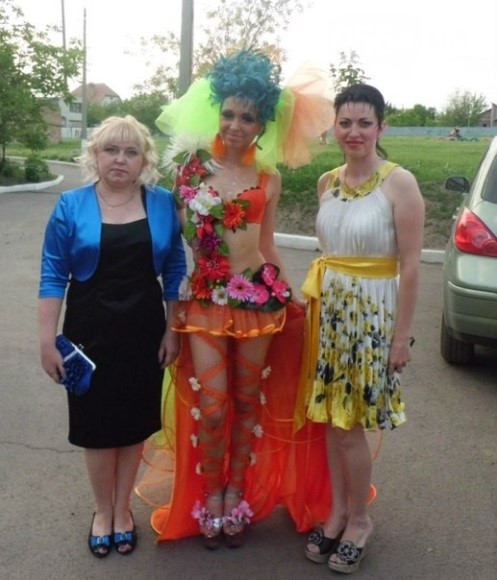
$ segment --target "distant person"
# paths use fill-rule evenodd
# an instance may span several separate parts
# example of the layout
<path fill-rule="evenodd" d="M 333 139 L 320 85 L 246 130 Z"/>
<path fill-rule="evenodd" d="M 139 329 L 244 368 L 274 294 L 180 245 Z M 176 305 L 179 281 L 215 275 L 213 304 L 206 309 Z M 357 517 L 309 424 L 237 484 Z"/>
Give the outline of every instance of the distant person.
<path fill-rule="evenodd" d="M 324 254 L 312 263 L 302 290 L 309 300 L 310 333 L 308 340 L 308 371 L 303 380 L 305 395 L 303 408 L 298 408 L 296 418 L 301 422 L 306 418 L 327 425 L 328 466 L 332 485 L 332 508 L 323 526 L 311 533 L 305 555 L 314 562 L 327 562 L 332 570 L 344 573 L 357 571 L 374 527 L 366 507 L 370 496 L 372 460 L 365 432 L 369 430 L 393 429 L 405 422 L 404 405 L 401 398 L 400 376 L 410 359 L 410 339 L 417 294 L 424 221 L 424 204 L 416 180 L 410 172 L 387 160 L 379 140 L 385 129 L 384 117 L 385 103 L 382 94 L 371 85 L 359 84 L 348 87 L 335 97 L 335 138 L 345 157 L 345 164 L 322 175 L 318 182 L 319 209 L 316 222 L 317 234 Z M 395 498 L 388 499 L 393 506 Z"/>
<path fill-rule="evenodd" d="M 95 510 L 88 538 L 89 550 L 98 558 L 106 557 L 114 545 L 119 554 L 128 555 L 134 550 L 137 540 L 135 525 L 130 507 L 130 498 L 142 453 L 143 441 L 161 428 L 161 395 L 164 370 L 179 354 L 179 337 L 170 327 L 181 281 L 186 272 L 186 262 L 174 198 L 170 192 L 154 184 L 158 180 L 156 147 L 147 128 L 131 116 L 108 118 L 93 132 L 80 162 L 91 184 L 61 194 L 48 222 L 43 246 L 39 295 L 39 331 L 42 368 L 57 384 L 65 374 L 61 356 L 54 343 L 67 286 L 66 308 L 62 330 L 64 335 L 76 344 L 84 345 L 84 352 L 97 364 L 88 391 L 79 397 L 68 393 L 69 417 L 69 442 L 84 449 L 86 465 L 95 500 Z"/>
<path fill-rule="evenodd" d="M 328 132 L 326 131 L 322 132 L 319 139 L 319 144 L 324 145 L 328 145 Z"/>
<path fill-rule="evenodd" d="M 460 130 L 458 127 L 454 127 L 450 134 L 448 138 L 450 140 L 460 140 L 462 137 Z"/>

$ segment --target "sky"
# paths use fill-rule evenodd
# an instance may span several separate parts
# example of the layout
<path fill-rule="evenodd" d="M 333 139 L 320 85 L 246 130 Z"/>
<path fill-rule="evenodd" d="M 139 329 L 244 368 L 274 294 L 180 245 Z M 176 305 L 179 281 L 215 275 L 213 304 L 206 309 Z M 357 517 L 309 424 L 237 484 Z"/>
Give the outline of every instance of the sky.
<path fill-rule="evenodd" d="M 339 53 L 355 51 L 369 82 L 379 89 L 390 104 L 403 109 L 419 104 L 443 110 L 454 93 L 467 91 L 484 97 L 488 105 L 492 102 L 497 103 L 497 2 L 493 0 L 376 0 L 311 0 L 313 5 L 302 14 L 296 13 L 287 31 L 281 34 L 283 48 L 287 51 L 288 59 L 283 68 L 283 76 L 289 77 L 302 63 L 311 62 L 327 70 L 330 63 L 339 64 Z M 139 49 L 139 38 L 172 31 L 180 36 L 182 0 L 141 0 L 127 4 L 120 0 L 64 0 L 67 39 L 74 37 L 83 38 L 83 14 L 86 7 L 87 82 L 105 83 L 125 100 L 134 94 L 133 85 L 145 81 L 154 71 L 146 66 L 147 58 Z M 40 29 L 49 24 L 61 24 L 62 0 L 13 0 L 23 11 L 28 22 Z M 194 30 L 202 20 L 202 13 L 216 0 L 194 0 Z"/>

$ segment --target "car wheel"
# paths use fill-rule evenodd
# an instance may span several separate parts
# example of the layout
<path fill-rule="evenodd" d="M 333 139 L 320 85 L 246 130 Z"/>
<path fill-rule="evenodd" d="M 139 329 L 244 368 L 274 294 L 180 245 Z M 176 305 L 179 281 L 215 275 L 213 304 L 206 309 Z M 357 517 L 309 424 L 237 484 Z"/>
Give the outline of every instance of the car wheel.
<path fill-rule="evenodd" d="M 440 345 L 442 358 L 447 362 L 451 364 L 464 365 L 472 364 L 474 357 L 474 344 L 460 341 L 451 336 L 446 326 L 444 316 L 442 313 L 441 332 L 441 336 Z"/>

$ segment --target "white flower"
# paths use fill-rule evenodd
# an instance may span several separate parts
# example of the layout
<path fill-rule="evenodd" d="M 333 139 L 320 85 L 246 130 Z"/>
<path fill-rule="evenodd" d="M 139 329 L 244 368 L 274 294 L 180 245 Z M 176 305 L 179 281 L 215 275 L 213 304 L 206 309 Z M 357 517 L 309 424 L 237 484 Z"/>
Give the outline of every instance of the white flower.
<path fill-rule="evenodd" d="M 218 305 L 223 306 L 228 304 L 228 294 L 226 288 L 216 288 L 212 290 L 211 297 L 213 302 Z"/>
<path fill-rule="evenodd" d="M 188 380 L 189 383 L 193 391 L 198 391 L 202 388 L 201 387 L 200 383 L 196 377 L 190 377 Z"/>
<path fill-rule="evenodd" d="M 260 424 L 257 424 L 253 427 L 252 431 L 256 438 L 262 438 L 262 437 L 264 433 L 262 426 Z"/>
<path fill-rule="evenodd" d="M 259 398 L 261 405 L 265 405 L 267 402 L 267 400 L 264 392 L 262 391 L 260 391 L 259 396 Z"/>
<path fill-rule="evenodd" d="M 272 371 L 272 369 L 270 365 L 269 365 L 263 369 L 261 373 L 261 378 L 263 379 L 267 379 L 270 375 Z"/>
<path fill-rule="evenodd" d="M 198 436 L 194 435 L 196 434 L 191 434 L 190 436 L 190 440 L 193 447 L 196 448 L 198 445 Z"/>
<path fill-rule="evenodd" d="M 256 464 L 257 462 L 256 456 L 255 453 L 251 452 L 249 456 L 249 465 L 252 466 Z"/>
<path fill-rule="evenodd" d="M 197 407 L 193 407 L 191 410 L 191 414 L 193 418 L 195 421 L 199 421 L 201 417 L 201 412 L 199 408 Z"/>
<path fill-rule="evenodd" d="M 205 183 L 201 183 L 198 188 L 198 194 L 187 204 L 193 213 L 197 213 L 205 216 L 209 215 L 212 207 L 223 203 L 221 198 L 212 194 L 209 190 Z"/>
<path fill-rule="evenodd" d="M 198 475 L 202 475 L 203 472 L 201 463 L 197 463 L 195 469 L 195 473 Z"/>
<path fill-rule="evenodd" d="M 185 310 L 181 310 L 176 313 L 177 320 L 181 323 L 185 323 L 186 321 L 186 314 Z"/>
<path fill-rule="evenodd" d="M 184 154 L 184 162 L 188 162 L 189 158 L 199 150 L 208 150 L 210 146 L 210 141 L 198 135 L 190 133 L 182 133 L 184 134 L 177 135 L 170 140 L 169 144 L 164 153 L 162 161 L 162 166 L 169 172 L 176 170 L 176 162 L 173 160 L 180 154 Z"/>

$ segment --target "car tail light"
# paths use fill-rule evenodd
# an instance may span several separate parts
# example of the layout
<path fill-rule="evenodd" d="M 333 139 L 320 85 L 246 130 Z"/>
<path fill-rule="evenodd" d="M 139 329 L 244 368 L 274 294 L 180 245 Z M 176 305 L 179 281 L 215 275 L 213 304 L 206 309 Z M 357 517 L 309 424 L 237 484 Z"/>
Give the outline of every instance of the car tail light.
<path fill-rule="evenodd" d="M 457 249 L 463 252 L 487 256 L 497 257 L 497 238 L 473 212 L 465 208 L 459 218 L 454 231 L 454 242 Z"/>

